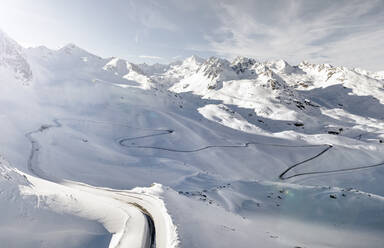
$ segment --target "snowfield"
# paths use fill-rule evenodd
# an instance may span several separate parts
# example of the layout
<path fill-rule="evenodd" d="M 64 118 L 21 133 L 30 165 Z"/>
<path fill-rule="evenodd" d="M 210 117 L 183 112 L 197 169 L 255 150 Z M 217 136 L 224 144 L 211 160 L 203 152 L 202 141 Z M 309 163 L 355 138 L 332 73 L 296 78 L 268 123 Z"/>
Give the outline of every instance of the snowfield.
<path fill-rule="evenodd" d="M 293 66 L 282 60 L 261 62 L 254 59 L 240 57 L 231 62 L 220 58 L 203 59 L 195 56 L 169 65 L 133 64 L 119 58 L 102 58 L 72 44 L 55 51 L 44 47 L 24 48 L 0 31 L 0 126 L 2 133 L 0 140 L 0 243 L 5 247 L 91 247 L 95 248 L 146 247 L 168 248 L 185 247 L 382 247 L 384 242 L 384 187 L 384 73 L 306 62 Z"/>

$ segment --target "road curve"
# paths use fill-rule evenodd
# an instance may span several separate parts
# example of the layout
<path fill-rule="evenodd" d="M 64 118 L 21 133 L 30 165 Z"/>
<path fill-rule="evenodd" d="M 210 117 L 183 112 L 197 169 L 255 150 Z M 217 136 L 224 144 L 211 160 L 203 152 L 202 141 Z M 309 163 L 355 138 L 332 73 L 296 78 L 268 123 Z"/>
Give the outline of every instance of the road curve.
<path fill-rule="evenodd" d="M 312 145 L 294 145 L 276 144 L 256 142 L 254 141 L 248 142 L 238 145 L 210 145 L 188 150 L 169 148 L 165 147 L 136 145 L 126 144 L 128 140 L 129 141 L 147 138 L 156 136 L 165 135 L 169 135 L 175 132 L 172 130 L 153 130 L 153 132 L 161 132 L 147 135 L 132 137 L 124 137 L 117 140 L 117 143 L 121 146 L 131 149 L 150 149 L 161 150 L 170 152 L 185 153 L 193 153 L 198 152 L 209 149 L 218 148 L 246 148 L 252 145 L 259 145 L 277 147 L 297 148 L 320 147 L 326 147 L 317 154 L 302 161 L 300 161 L 290 166 L 285 170 L 277 176 L 281 180 L 287 180 L 296 177 L 309 175 L 326 174 L 359 170 L 372 168 L 375 167 L 384 166 L 384 161 L 376 164 L 371 165 L 359 166 L 348 168 L 332 170 L 316 171 L 302 173 L 298 173 L 291 175 L 287 176 L 286 174 L 295 168 L 310 161 L 314 160 L 319 157 L 323 155 L 331 149 L 333 148 L 333 145 L 328 144 Z"/>
<path fill-rule="evenodd" d="M 150 200 L 151 196 L 135 195 L 131 192 L 95 187 L 79 182 L 74 182 L 64 181 L 49 174 L 38 167 L 38 158 L 39 152 L 42 148 L 38 141 L 33 136 L 44 132 L 52 128 L 60 128 L 62 125 L 59 119 L 55 119 L 51 125 L 43 125 L 36 130 L 26 133 L 25 136 L 31 144 L 31 151 L 27 163 L 27 167 L 30 172 L 37 177 L 51 182 L 68 186 L 74 188 L 92 190 L 105 193 L 108 192 L 109 196 L 125 204 L 135 207 L 146 217 L 149 230 L 145 241 L 143 247 L 166 247 L 164 239 L 164 230 L 155 227 L 160 226 L 164 226 L 164 217 L 160 211 L 153 215 L 153 209 L 147 210 L 151 207 Z M 130 128 L 149 131 L 149 134 L 135 137 L 123 137 L 117 140 L 118 145 L 128 149 L 155 149 L 169 152 L 186 153 L 191 153 L 198 152 L 209 149 L 222 148 L 236 149 L 241 148 L 246 148 L 252 145 L 259 145 L 276 147 L 299 148 L 306 148 L 311 147 L 315 148 L 326 147 L 317 154 L 302 161 L 296 163 L 290 166 L 278 175 L 279 180 L 287 180 L 295 177 L 329 173 L 333 173 L 366 169 L 384 165 L 384 162 L 372 165 L 360 166 L 342 169 L 322 171 L 317 171 L 301 173 L 297 173 L 292 175 L 287 175 L 291 170 L 298 167 L 303 164 L 311 161 L 327 153 L 333 146 L 328 144 L 322 145 L 292 145 L 265 143 L 252 141 L 237 145 L 209 145 L 188 150 L 154 146 L 146 146 L 126 144 L 130 141 L 143 139 L 166 135 L 171 135 L 176 131 L 169 129 L 149 129 L 133 127 L 127 125 L 87 120 L 67 119 L 62 119 L 69 121 L 85 121 L 114 126 L 114 125 L 125 126 Z M 116 194 L 121 195 L 116 198 Z"/>
<path fill-rule="evenodd" d="M 43 125 L 39 128 L 33 131 L 26 133 L 25 136 L 31 144 L 31 150 L 29 156 L 27 160 L 27 168 L 30 173 L 38 178 L 43 179 L 50 182 L 59 184 L 67 186 L 74 188 L 73 186 L 78 187 L 78 186 L 91 188 L 96 189 L 96 188 L 89 185 L 82 183 L 72 182 L 65 182 L 58 178 L 46 173 L 37 166 L 38 160 L 38 156 L 39 152 L 42 148 L 39 142 L 33 137 L 35 134 L 42 133 L 52 128 L 58 128 L 63 126 L 58 119 L 55 119 L 53 125 Z M 143 243 L 140 247 L 151 248 L 156 248 L 156 233 L 155 224 L 152 218 L 150 213 L 146 211 L 144 207 L 141 206 L 137 203 L 129 201 L 125 202 L 123 200 L 115 198 L 115 200 L 122 202 L 129 205 L 130 207 L 135 208 L 144 215 L 147 222 L 147 236 Z M 120 239 L 114 247 L 116 248 L 120 248 L 125 235 L 126 230 L 130 228 L 129 226 L 130 216 L 128 212 L 123 209 L 121 209 L 127 216 L 125 221 L 123 233 Z"/>
<path fill-rule="evenodd" d="M 372 168 L 375 167 L 384 166 L 384 161 L 373 165 L 357 166 L 349 168 L 332 170 L 316 171 L 300 173 L 296 173 L 292 175 L 287 175 L 292 169 L 311 161 L 323 155 L 334 147 L 328 144 L 302 145 L 295 145 L 277 144 L 252 141 L 237 145 L 210 145 L 188 150 L 169 148 L 165 147 L 136 145 L 126 144 L 130 141 L 165 135 L 172 135 L 176 131 L 171 129 L 154 129 L 135 127 L 122 123 L 114 123 L 102 121 L 72 119 L 66 118 L 68 119 L 59 119 L 65 121 L 79 121 L 112 126 L 122 126 L 130 128 L 152 132 L 152 133 L 146 135 L 131 137 L 122 137 L 117 140 L 118 145 L 130 149 L 150 149 L 161 150 L 170 152 L 185 153 L 191 153 L 198 152 L 209 149 L 220 148 L 246 148 L 252 145 L 259 145 L 275 147 L 300 148 L 307 148 L 326 147 L 315 155 L 304 160 L 291 165 L 285 170 L 279 174 L 278 178 L 281 180 L 287 180 L 296 177 L 309 175 L 328 174 L 352 171 Z M 53 121 L 55 125 L 45 125 L 45 127 L 61 127 L 61 124 L 57 118 Z M 43 175 L 43 171 L 38 171 Z M 38 170 L 38 167 L 33 169 Z M 40 129 L 36 131 L 42 131 Z"/>
<path fill-rule="evenodd" d="M 300 162 L 294 164 L 289 167 L 279 175 L 279 178 L 282 180 L 284 180 L 299 176 L 299 174 L 295 174 L 290 176 L 285 176 L 289 171 L 298 166 L 305 163 L 315 159 L 318 157 L 319 157 L 324 154 L 333 147 L 332 145 L 328 145 L 326 148 L 314 156 Z"/>

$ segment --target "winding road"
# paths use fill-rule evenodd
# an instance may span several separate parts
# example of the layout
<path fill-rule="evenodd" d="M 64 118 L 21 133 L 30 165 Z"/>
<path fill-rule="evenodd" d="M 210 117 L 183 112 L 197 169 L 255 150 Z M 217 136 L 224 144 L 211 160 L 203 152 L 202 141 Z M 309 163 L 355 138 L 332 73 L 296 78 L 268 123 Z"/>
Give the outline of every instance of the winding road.
<path fill-rule="evenodd" d="M 384 161 L 376 164 L 363 166 L 359 166 L 348 168 L 332 170 L 317 171 L 298 173 L 291 175 L 287 175 L 290 171 L 297 167 L 313 160 L 323 155 L 331 149 L 333 148 L 333 145 L 328 144 L 318 145 L 292 145 L 276 144 L 255 142 L 253 141 L 238 145 L 210 145 L 188 150 L 168 148 L 164 147 L 153 146 L 133 145 L 125 144 L 129 141 L 147 138 L 157 136 L 164 135 L 168 135 L 174 133 L 174 130 L 152 130 L 161 133 L 150 134 L 142 136 L 132 137 L 124 137 L 117 140 L 118 144 L 126 148 L 135 149 L 153 149 L 166 151 L 170 152 L 185 153 L 192 153 L 214 148 L 246 148 L 252 145 L 259 145 L 276 147 L 299 148 L 322 147 L 326 147 L 315 155 L 304 160 L 296 163 L 290 166 L 279 175 L 279 180 L 285 180 L 301 176 L 321 174 L 326 174 L 366 169 L 380 166 L 384 166 Z"/>
<path fill-rule="evenodd" d="M 30 172 L 37 177 L 51 182 L 79 189 L 86 189 L 92 192 L 103 190 L 104 194 L 108 194 L 116 200 L 129 206 L 135 208 L 143 214 L 147 221 L 148 230 L 146 239 L 143 243 L 142 247 L 154 248 L 155 247 L 166 247 L 163 241 L 159 242 L 162 238 L 165 232 L 162 228 L 158 229 L 154 227 L 164 225 L 164 219 L 162 219 L 161 213 L 156 213 L 150 212 L 147 208 L 148 205 L 142 195 L 136 195 L 130 192 L 116 190 L 112 189 L 100 188 L 85 184 L 81 182 L 66 181 L 48 174 L 38 167 L 38 161 L 39 152 L 42 148 L 41 144 L 33 136 L 44 132 L 53 128 L 58 128 L 63 127 L 59 119 L 55 119 L 51 125 L 43 125 L 36 130 L 26 133 L 25 136 L 31 144 L 31 150 L 27 162 L 27 167 Z M 154 146 L 148 146 L 128 144 L 129 141 L 144 139 L 173 134 L 176 131 L 169 129 L 150 129 L 131 127 L 127 125 L 121 124 L 93 121 L 70 119 L 61 119 L 68 121 L 85 121 L 98 123 L 102 123 L 108 125 L 119 125 L 146 131 L 153 132 L 146 135 L 131 137 L 124 137 L 117 140 L 118 145 L 128 149 L 155 149 L 169 152 L 184 153 L 194 153 L 209 149 L 222 148 L 246 148 L 252 145 L 259 145 L 277 147 L 303 148 L 314 147 L 324 147 L 319 153 L 304 160 L 296 163 L 290 166 L 278 175 L 279 180 L 287 180 L 295 177 L 320 174 L 344 172 L 371 168 L 384 165 L 384 162 L 375 164 L 341 169 L 321 171 L 316 171 L 299 173 L 288 175 L 293 169 L 318 158 L 326 153 L 334 147 L 328 144 L 320 145 L 294 145 L 276 144 L 256 142 L 253 141 L 238 145 L 209 145 L 188 150 Z M 121 247 L 120 244 L 124 237 L 124 233 L 115 247 L 116 248 Z M 125 224 L 128 225 L 128 217 Z M 127 217 L 130 214 L 126 212 Z"/>
<path fill-rule="evenodd" d="M 38 162 L 38 156 L 39 152 L 42 148 L 39 142 L 33 137 L 35 134 L 42 133 L 52 128 L 58 128 L 63 126 L 58 119 L 55 119 L 53 125 L 43 125 L 36 130 L 26 133 L 25 136 L 31 144 L 31 149 L 30 154 L 27 161 L 27 167 L 31 174 L 37 177 L 45 180 L 50 182 L 68 186 L 76 186 L 73 188 L 88 188 L 94 191 L 99 190 L 102 188 L 95 187 L 79 182 L 65 182 L 62 180 L 51 175 L 47 174 L 37 166 Z M 133 196 L 126 195 L 125 198 L 129 197 L 129 201 L 125 201 L 119 197 L 114 197 L 114 199 L 125 204 L 127 204 L 131 207 L 136 209 L 145 216 L 147 223 L 148 230 L 146 239 L 142 243 L 141 247 L 150 248 L 156 248 L 156 232 L 155 223 L 153 219 L 151 214 L 146 210 L 145 206 L 140 205 L 140 203 L 134 200 L 132 201 Z M 125 237 L 126 230 L 129 229 L 128 225 L 131 217 L 129 212 L 122 209 L 126 216 L 123 233 L 120 238 L 120 239 L 114 247 L 116 248 L 120 248 Z M 110 192 L 114 193 L 119 192 L 118 190 L 109 189 Z M 142 198 L 136 198 L 142 201 Z"/>
<path fill-rule="evenodd" d="M 90 120 L 68 119 L 59 119 L 65 121 L 78 121 L 115 126 L 124 126 L 129 128 L 153 132 L 149 134 L 140 136 L 130 137 L 123 137 L 118 139 L 117 142 L 120 146 L 131 149 L 153 149 L 181 153 L 192 153 L 215 148 L 246 148 L 252 145 L 259 145 L 275 147 L 300 148 L 307 148 L 326 147 L 317 154 L 302 161 L 300 161 L 290 166 L 278 176 L 280 180 L 285 180 L 300 176 L 322 174 L 343 172 L 366 169 L 384 165 L 384 161 L 376 164 L 371 165 L 359 166 L 348 168 L 332 170 L 317 171 L 298 173 L 291 175 L 286 175 L 292 170 L 323 155 L 334 147 L 328 144 L 318 145 L 290 145 L 266 143 L 252 141 L 237 145 L 210 145 L 188 150 L 163 147 L 127 144 L 130 141 L 156 137 L 157 136 L 169 135 L 173 134 L 176 130 L 168 129 L 153 129 L 133 127 L 125 124 Z M 58 119 L 53 120 L 54 125 L 44 125 L 37 130 L 27 133 L 26 136 L 30 141 L 33 148 L 31 152 L 30 158 L 28 161 L 28 167 L 34 174 L 38 174 L 41 178 L 48 179 L 51 181 L 56 181 L 58 180 L 51 177 L 48 178 L 40 169 L 32 167 L 33 150 L 39 149 L 39 145 L 36 140 L 33 139 L 32 134 L 44 131 L 46 129 L 53 127 L 61 127 L 62 125 Z"/>

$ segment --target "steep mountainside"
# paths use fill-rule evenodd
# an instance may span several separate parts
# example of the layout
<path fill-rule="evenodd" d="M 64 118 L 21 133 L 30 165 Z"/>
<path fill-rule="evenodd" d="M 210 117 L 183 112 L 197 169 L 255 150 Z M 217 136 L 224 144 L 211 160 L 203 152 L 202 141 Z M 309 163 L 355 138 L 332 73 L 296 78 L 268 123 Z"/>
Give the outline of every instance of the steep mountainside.
<path fill-rule="evenodd" d="M 4 33 L 0 29 L 0 68 L 4 70 L 8 70 L 13 73 L 15 77 L 21 81 L 28 81 L 32 79 L 32 72 L 30 67 L 27 61 L 26 62 L 24 51 L 22 47 L 21 47 Z"/>

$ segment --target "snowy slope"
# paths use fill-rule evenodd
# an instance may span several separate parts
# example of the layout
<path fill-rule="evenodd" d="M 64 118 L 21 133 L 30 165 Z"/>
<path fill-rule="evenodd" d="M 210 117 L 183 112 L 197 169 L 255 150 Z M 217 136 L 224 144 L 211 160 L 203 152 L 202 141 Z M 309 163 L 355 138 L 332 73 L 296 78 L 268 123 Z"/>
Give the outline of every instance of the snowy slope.
<path fill-rule="evenodd" d="M 0 210 L 4 215 L 0 222 L 0 241 L 10 247 L 69 247 L 148 247 L 155 241 L 157 247 L 382 247 L 384 223 L 384 191 L 381 185 L 384 175 L 384 102 L 382 73 L 327 65 L 317 65 L 306 62 L 293 66 L 282 60 L 262 62 L 241 56 L 233 61 L 212 57 L 207 60 L 194 56 L 170 65 L 136 65 L 119 58 L 101 58 L 71 44 L 56 51 L 43 47 L 24 49 L 2 33 L 1 59 L 0 90 L 0 128 L 4 130 L 0 142 Z M 30 76 L 21 76 L 20 68 L 29 68 Z"/>
<path fill-rule="evenodd" d="M 31 80 L 32 76 L 32 72 L 30 66 L 26 60 L 24 52 L 22 47 L 20 46 L 10 38 L 2 31 L 0 29 L 0 69 L 3 74 L 7 73 L 6 70 L 12 73 L 14 77 L 18 79 L 23 82 Z"/>
<path fill-rule="evenodd" d="M 114 58 L 106 64 L 103 68 L 105 70 L 113 73 L 114 75 L 119 76 L 130 81 L 138 83 L 137 87 L 145 89 L 149 89 L 153 87 L 153 83 L 149 77 L 140 69 L 140 67 L 132 63 L 130 63 L 122 59 L 116 58 Z"/>

